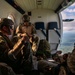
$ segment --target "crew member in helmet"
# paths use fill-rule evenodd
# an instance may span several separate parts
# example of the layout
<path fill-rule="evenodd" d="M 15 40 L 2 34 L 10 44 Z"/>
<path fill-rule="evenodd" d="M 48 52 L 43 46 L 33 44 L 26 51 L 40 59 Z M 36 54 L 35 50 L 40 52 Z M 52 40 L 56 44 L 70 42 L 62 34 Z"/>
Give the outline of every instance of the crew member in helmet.
<path fill-rule="evenodd" d="M 13 45 L 9 38 L 9 34 L 10 36 L 14 29 L 13 28 L 14 23 L 13 22 L 13 21 L 7 18 L 1 18 L 0 23 L 0 62 L 6 63 L 7 64 L 12 67 L 13 70 L 17 73 L 18 73 L 22 70 L 20 70 L 21 68 L 21 64 L 23 57 L 21 51 L 22 46 L 23 48 L 24 42 L 22 41 L 26 41 L 27 35 L 25 34 L 22 35 L 21 33 L 21 38 L 19 39 L 15 45 Z M 21 56 L 18 56 L 19 53 Z"/>
<path fill-rule="evenodd" d="M 26 33 L 28 35 L 30 43 L 31 43 L 32 50 L 35 55 L 36 52 L 38 47 L 39 41 L 40 38 L 36 35 L 36 30 L 33 24 L 30 23 L 30 17 L 26 14 L 24 14 L 21 19 L 21 22 L 19 26 L 17 27 L 16 32 L 16 33 L 19 37 L 21 33 Z"/>
<path fill-rule="evenodd" d="M 30 17 L 28 15 L 24 14 L 21 19 L 21 23 L 20 24 L 17 28 L 16 30 L 16 34 L 21 33 L 27 33 L 28 36 L 31 36 L 36 33 L 36 31 L 34 25 L 33 26 L 30 22 Z"/>

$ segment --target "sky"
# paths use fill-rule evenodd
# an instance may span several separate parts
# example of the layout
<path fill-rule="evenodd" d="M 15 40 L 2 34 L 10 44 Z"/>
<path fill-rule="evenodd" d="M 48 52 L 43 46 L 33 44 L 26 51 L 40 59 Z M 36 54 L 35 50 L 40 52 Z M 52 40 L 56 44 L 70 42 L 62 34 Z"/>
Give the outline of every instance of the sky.
<path fill-rule="evenodd" d="M 63 22 L 63 34 L 62 38 L 61 43 L 58 48 L 58 50 L 62 50 L 63 53 L 72 52 L 75 41 L 75 3 L 72 4 L 72 5 L 67 8 L 63 11 L 61 12 L 62 16 L 62 19 L 74 19 L 74 21 L 68 22 Z"/>
<path fill-rule="evenodd" d="M 64 19 L 75 19 L 75 3 L 72 4 L 72 5 L 67 8 L 63 11 L 61 12 L 63 20 Z M 64 22 L 63 25 L 63 29 L 65 32 L 68 31 L 75 31 L 75 26 L 74 28 L 75 24 L 75 20 L 71 22 Z"/>

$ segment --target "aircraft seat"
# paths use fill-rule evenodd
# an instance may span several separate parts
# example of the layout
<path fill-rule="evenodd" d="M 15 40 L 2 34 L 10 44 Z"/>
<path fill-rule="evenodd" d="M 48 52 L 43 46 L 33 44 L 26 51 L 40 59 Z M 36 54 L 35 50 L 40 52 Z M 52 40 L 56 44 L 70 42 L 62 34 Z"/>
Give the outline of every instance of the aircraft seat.
<path fill-rule="evenodd" d="M 58 26 L 57 22 L 48 22 L 47 31 L 47 40 L 48 40 L 50 44 L 51 50 L 56 50 L 59 43 L 60 37 L 60 32 L 59 34 L 60 30 L 59 31 Z"/>
<path fill-rule="evenodd" d="M 36 22 L 35 25 L 36 30 L 37 34 L 40 38 L 41 39 L 46 39 L 46 30 L 44 26 L 44 22 Z"/>

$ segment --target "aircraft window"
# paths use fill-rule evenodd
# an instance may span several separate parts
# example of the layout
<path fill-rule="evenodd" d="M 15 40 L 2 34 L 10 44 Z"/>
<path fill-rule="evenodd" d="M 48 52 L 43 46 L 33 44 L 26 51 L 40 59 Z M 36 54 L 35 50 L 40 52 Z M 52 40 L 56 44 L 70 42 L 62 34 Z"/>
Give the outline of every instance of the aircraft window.
<path fill-rule="evenodd" d="M 10 19 L 14 22 L 15 22 L 15 19 L 13 14 L 9 14 L 8 17 Z"/>
<path fill-rule="evenodd" d="M 1 22 L 1 17 L 0 20 Z"/>

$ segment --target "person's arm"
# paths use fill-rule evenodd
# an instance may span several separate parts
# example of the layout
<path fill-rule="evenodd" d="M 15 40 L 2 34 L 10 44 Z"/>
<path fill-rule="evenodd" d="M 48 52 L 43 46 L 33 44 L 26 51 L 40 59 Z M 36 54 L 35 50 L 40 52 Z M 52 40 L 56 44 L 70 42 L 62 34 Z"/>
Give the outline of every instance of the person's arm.
<path fill-rule="evenodd" d="M 16 58 L 16 57 L 21 50 L 25 45 L 25 41 L 27 40 L 27 35 L 25 34 L 21 34 L 21 37 L 18 41 L 14 46 L 13 49 L 8 52 L 8 54 L 10 58 L 14 57 L 15 60 Z"/>
<path fill-rule="evenodd" d="M 10 50 L 8 45 L 7 44 L 6 40 L 1 36 L 0 37 L 0 60 L 3 61 L 7 61 L 8 59 L 8 54 L 9 50 Z"/>
<path fill-rule="evenodd" d="M 32 34 L 36 34 L 36 29 L 34 25 L 32 23 Z"/>

